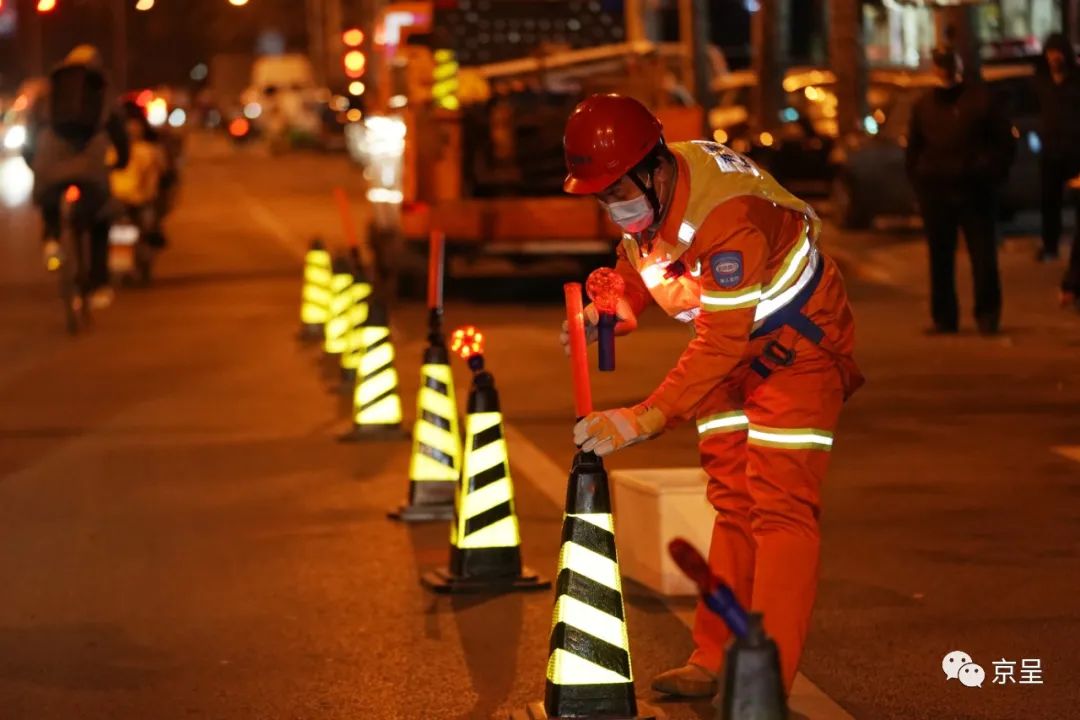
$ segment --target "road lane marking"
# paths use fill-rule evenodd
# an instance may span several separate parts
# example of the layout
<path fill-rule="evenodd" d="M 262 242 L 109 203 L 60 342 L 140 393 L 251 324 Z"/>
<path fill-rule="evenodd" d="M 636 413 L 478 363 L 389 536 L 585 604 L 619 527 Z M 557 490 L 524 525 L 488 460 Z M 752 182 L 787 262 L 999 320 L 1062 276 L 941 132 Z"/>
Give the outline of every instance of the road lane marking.
<path fill-rule="evenodd" d="M 269 232 L 271 237 L 277 241 L 278 245 L 302 261 L 305 257 L 307 248 L 303 247 L 303 242 L 293 234 L 272 210 L 250 193 L 246 191 L 239 182 L 229 180 L 234 190 L 247 207 L 249 214 L 255 221 Z"/>
<path fill-rule="evenodd" d="M 504 423 L 504 432 L 509 448 L 508 452 L 511 464 L 516 472 L 523 476 L 560 508 L 565 506 L 566 488 L 568 469 L 561 467 L 523 433 L 509 423 Z M 797 677 L 790 698 L 791 710 L 810 720 L 856 720 L 812 682 L 800 673 Z M 665 601 L 669 611 L 688 627 L 693 628 L 693 610 L 675 607 Z M 1076 447 L 1076 459 L 1080 460 L 1080 447 Z"/>
<path fill-rule="evenodd" d="M 1080 463 L 1080 446 L 1057 446 L 1052 448 L 1053 451 L 1067 458 Z"/>

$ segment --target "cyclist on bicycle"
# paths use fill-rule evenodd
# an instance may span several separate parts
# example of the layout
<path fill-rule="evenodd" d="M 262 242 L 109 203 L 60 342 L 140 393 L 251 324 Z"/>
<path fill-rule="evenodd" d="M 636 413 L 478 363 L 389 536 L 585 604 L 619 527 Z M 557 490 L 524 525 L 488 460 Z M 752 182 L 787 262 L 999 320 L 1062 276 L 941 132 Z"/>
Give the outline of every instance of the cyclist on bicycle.
<path fill-rule="evenodd" d="M 28 139 L 23 155 L 34 173 L 34 202 L 41 207 L 44 224 L 44 253 L 47 267 L 58 267 L 61 199 L 67 186 L 76 185 L 80 190 L 79 211 L 83 213 L 90 235 L 90 253 L 87 277 L 91 306 L 102 309 L 112 301 L 112 291 L 108 284 L 109 172 L 106 156 L 110 147 L 115 148 L 116 167 L 125 167 L 129 158 L 129 143 L 123 120 L 108 100 L 110 92 L 100 54 L 92 45 L 82 45 L 73 49 L 66 58 L 49 76 L 49 89 L 33 109 L 28 127 Z"/>

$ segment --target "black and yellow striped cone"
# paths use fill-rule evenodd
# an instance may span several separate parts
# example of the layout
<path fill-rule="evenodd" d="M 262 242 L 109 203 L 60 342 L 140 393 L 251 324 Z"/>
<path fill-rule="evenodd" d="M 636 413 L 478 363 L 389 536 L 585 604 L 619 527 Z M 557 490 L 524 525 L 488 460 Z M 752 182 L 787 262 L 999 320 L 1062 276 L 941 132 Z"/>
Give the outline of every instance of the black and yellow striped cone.
<path fill-rule="evenodd" d="M 452 371 L 446 346 L 442 343 L 433 343 L 425 350 L 417 401 L 417 413 L 413 433 L 413 446 L 409 472 L 409 489 L 408 502 L 390 513 L 390 517 L 406 521 L 448 520 L 453 518 L 454 499 L 462 463 L 462 444 L 459 432 L 458 411 Z"/>
<path fill-rule="evenodd" d="M 522 565 L 519 528 L 498 395 L 492 375 L 483 370 L 483 355 L 474 355 L 468 359 L 474 375 L 468 400 L 464 457 L 451 528 L 449 566 L 425 573 L 421 583 L 439 593 L 466 593 L 540 589 L 550 587 L 550 582 Z"/>
<path fill-rule="evenodd" d="M 538 720 L 542 718 L 663 718 L 662 713 L 635 699 L 631 661 L 607 476 L 601 460 L 592 453 L 578 452 L 574 459 L 569 481 L 556 586 L 556 598 L 549 647 L 545 699 L 511 715 L 512 720 Z"/>
<path fill-rule="evenodd" d="M 365 349 L 357 369 L 353 397 L 352 430 L 343 436 L 342 440 L 362 440 L 401 439 L 405 437 L 402 427 L 402 406 L 398 390 L 398 377 L 394 364 L 395 355 L 390 333 L 387 308 L 383 302 L 377 300 L 370 303 L 367 324 L 361 328 L 360 337 Z"/>
<path fill-rule="evenodd" d="M 346 257 L 337 257 L 333 259 L 330 286 L 330 302 L 324 329 L 324 352 L 335 358 L 346 350 L 346 339 L 349 328 L 349 312 L 353 304 L 353 295 L 352 291 L 353 275 L 351 264 Z"/>
<path fill-rule="evenodd" d="M 331 295 L 330 290 L 332 271 L 331 257 L 320 240 L 315 238 L 305 256 L 305 263 L 301 305 L 301 326 L 300 335 L 302 339 L 314 340 L 322 337 L 329 310 Z"/>
<path fill-rule="evenodd" d="M 365 347 L 363 330 L 367 323 L 372 292 L 372 287 L 361 267 L 356 266 L 353 271 L 353 282 L 351 286 L 352 304 L 347 313 L 347 322 L 348 328 L 345 338 L 345 348 L 340 357 L 342 382 L 341 386 L 343 394 L 353 390 L 357 369 L 359 368 Z"/>

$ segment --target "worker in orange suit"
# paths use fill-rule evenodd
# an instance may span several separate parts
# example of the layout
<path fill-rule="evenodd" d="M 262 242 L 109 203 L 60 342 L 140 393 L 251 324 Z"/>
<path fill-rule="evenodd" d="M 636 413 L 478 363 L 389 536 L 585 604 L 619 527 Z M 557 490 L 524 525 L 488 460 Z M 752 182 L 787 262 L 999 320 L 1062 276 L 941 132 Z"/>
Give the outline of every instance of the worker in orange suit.
<path fill-rule="evenodd" d="M 763 613 L 766 630 L 778 642 L 784 686 L 791 692 L 814 604 L 818 577 L 820 493 L 842 404 L 864 382 L 853 359 L 854 322 L 838 267 L 818 247 L 821 224 L 813 210 L 745 157 L 716 142 L 665 143 L 660 122 L 636 100 L 616 95 L 596 95 L 582 102 L 568 119 L 564 140 L 568 175 L 563 186 L 568 193 L 594 196 L 624 232 L 615 268 L 627 285 L 618 307 L 618 334 L 634 330 L 637 316 L 653 302 L 673 318 L 693 326 L 694 334 L 676 365 L 652 395 L 633 407 L 591 413 L 573 428 L 576 444 L 601 456 L 656 436 L 677 423 L 693 420 L 697 424 L 701 462 L 709 477 L 707 495 L 717 512 L 708 559 L 715 574 L 728 582 L 743 605 Z M 721 620 L 699 604 L 693 634 L 696 647 L 685 666 L 656 676 L 652 688 L 663 693 L 691 697 L 715 695 L 729 633 Z M 587 337 L 595 339 L 596 308 L 586 307 Z"/>

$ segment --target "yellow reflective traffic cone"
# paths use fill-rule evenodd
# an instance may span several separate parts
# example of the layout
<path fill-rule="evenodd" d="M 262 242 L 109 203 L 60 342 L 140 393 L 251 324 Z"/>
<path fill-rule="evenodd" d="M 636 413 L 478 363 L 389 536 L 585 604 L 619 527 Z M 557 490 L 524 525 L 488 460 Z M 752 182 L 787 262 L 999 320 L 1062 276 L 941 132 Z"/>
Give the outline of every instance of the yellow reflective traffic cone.
<path fill-rule="evenodd" d="M 394 366 L 395 355 L 389 327 L 387 310 L 384 303 L 376 300 L 370 303 L 367 324 L 361 328 L 360 337 L 364 350 L 357 370 L 353 398 L 353 429 L 343 436 L 341 440 L 400 439 L 406 437 L 401 428 L 402 418 L 402 406 L 398 390 L 398 376 Z"/>
<path fill-rule="evenodd" d="M 343 394 L 350 392 L 354 387 L 356 373 L 364 353 L 364 343 L 363 330 L 367 323 L 369 312 L 369 303 L 372 293 L 372 287 L 362 269 L 357 264 L 353 271 L 353 282 L 351 286 L 352 303 L 347 313 L 347 323 L 348 329 L 345 336 L 345 348 L 340 357 L 342 382 L 341 386 Z"/>
<path fill-rule="evenodd" d="M 329 311 L 332 268 L 331 257 L 320 239 L 314 238 L 305 256 L 304 280 L 303 284 L 301 308 L 301 326 L 300 335 L 301 339 L 313 340 L 322 337 Z"/>
<path fill-rule="evenodd" d="M 324 350 L 327 355 L 338 356 L 346 350 L 346 336 L 349 329 L 349 319 L 348 315 L 353 303 L 353 296 L 351 288 L 353 281 L 352 267 L 347 258 L 340 256 L 333 259 L 330 287 L 330 302 L 324 330 Z"/>
<path fill-rule="evenodd" d="M 574 459 L 568 489 L 556 586 L 556 598 L 549 647 L 545 699 L 511 715 L 512 720 L 538 720 L 542 718 L 662 718 L 663 714 L 635 698 L 629 645 L 607 477 L 601 460 L 593 454 L 579 451 Z"/>
<path fill-rule="evenodd" d="M 465 452 L 451 527 L 449 567 L 424 573 L 421 583 L 439 593 L 460 593 L 542 589 L 550 586 L 550 582 L 522 565 L 519 527 L 514 504 L 514 496 L 498 395 L 492 375 L 483 368 L 482 335 L 472 328 L 455 331 L 454 349 L 467 358 L 474 375 L 468 401 L 466 421 Z"/>
<path fill-rule="evenodd" d="M 417 412 L 413 434 L 413 446 L 409 472 L 409 487 L 408 502 L 389 514 L 392 518 L 408 521 L 448 520 L 453 518 L 454 498 L 461 467 L 462 455 L 461 438 L 459 433 L 458 410 L 452 372 L 446 347 L 441 337 L 434 338 L 424 354 L 417 400 Z"/>

